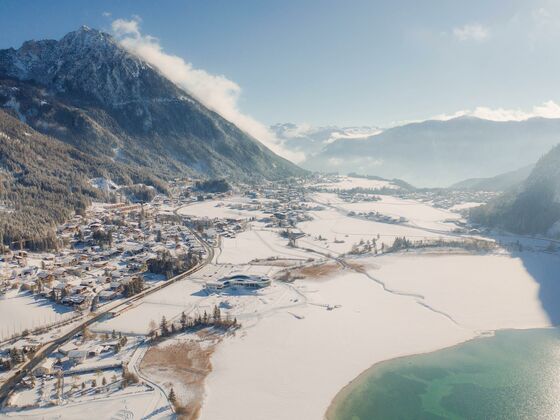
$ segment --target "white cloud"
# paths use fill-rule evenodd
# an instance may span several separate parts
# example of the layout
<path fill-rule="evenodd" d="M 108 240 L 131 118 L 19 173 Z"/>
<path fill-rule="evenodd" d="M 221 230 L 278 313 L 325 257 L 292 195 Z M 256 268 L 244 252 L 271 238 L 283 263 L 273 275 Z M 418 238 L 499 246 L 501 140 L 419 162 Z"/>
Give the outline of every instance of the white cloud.
<path fill-rule="evenodd" d="M 283 129 L 282 136 L 286 138 L 291 139 L 305 136 L 314 132 L 315 132 L 315 128 L 311 124 L 307 123 L 302 123 L 294 125 L 293 127 Z"/>
<path fill-rule="evenodd" d="M 279 136 L 284 139 L 293 139 L 303 137 L 314 137 L 319 139 L 323 142 L 327 144 L 331 143 L 339 139 L 360 140 L 382 133 L 382 130 L 376 127 L 367 126 L 357 127 L 320 126 L 314 126 L 308 123 L 301 123 L 299 124 L 291 124 L 287 127 L 281 127 Z"/>
<path fill-rule="evenodd" d="M 340 139 L 351 140 L 364 140 L 380 134 L 384 131 L 376 127 L 348 127 L 346 128 L 342 128 L 337 131 L 334 131 L 325 143 L 329 144 L 334 142 Z"/>
<path fill-rule="evenodd" d="M 111 17 L 112 13 L 111 15 L 111 12 L 106 11 L 102 13 L 102 16 L 105 17 Z"/>
<path fill-rule="evenodd" d="M 344 159 L 333 157 L 329 158 L 327 162 L 329 165 L 337 167 L 343 166 L 347 167 L 354 167 L 356 170 L 361 171 L 367 170 L 367 168 L 371 168 L 373 166 L 381 166 L 385 162 L 381 159 L 374 158 L 370 156 L 364 156 L 351 159 L 346 158 Z"/>
<path fill-rule="evenodd" d="M 297 163 L 305 160 L 305 155 L 300 152 L 292 152 L 284 148 L 281 141 L 264 125 L 252 117 L 242 112 L 238 107 L 238 103 L 241 92 L 240 86 L 223 75 L 213 75 L 202 69 L 197 69 L 180 57 L 165 53 L 158 40 L 150 35 L 142 35 L 140 28 L 141 19 L 135 15 L 131 20 L 118 19 L 112 22 L 112 28 L 113 32 L 123 47 L 155 67 L 170 80 L 188 92 L 207 107 L 238 126 L 241 129 L 261 142 L 276 153 Z"/>
<path fill-rule="evenodd" d="M 443 121 L 463 116 L 470 116 L 493 121 L 523 121 L 528 119 L 537 117 L 546 118 L 560 118 L 560 105 L 553 101 L 549 100 L 541 105 L 533 106 L 531 110 L 526 111 L 519 109 L 492 108 L 480 106 L 472 110 L 464 110 L 458 111 L 452 114 L 443 114 L 430 118 L 434 120 L 441 120 Z"/>
<path fill-rule="evenodd" d="M 528 34 L 531 41 L 537 43 L 544 40 L 549 40 L 556 42 L 557 38 L 560 33 L 560 8 L 557 6 L 549 5 L 547 8 L 543 7 L 533 10 L 531 14 L 532 22 L 532 27 L 528 30 Z"/>
<path fill-rule="evenodd" d="M 544 25 L 550 22 L 553 18 L 553 16 L 551 12 L 547 9 L 543 7 L 539 7 L 541 8 L 535 9 L 533 10 L 531 14 L 535 22 L 540 25 Z"/>
<path fill-rule="evenodd" d="M 328 161 L 329 165 L 334 166 L 339 166 L 343 164 L 344 162 L 345 161 L 339 158 L 337 158 L 331 157 L 333 158 L 329 158 Z"/>
<path fill-rule="evenodd" d="M 481 42 L 485 40 L 489 37 L 490 33 L 489 29 L 477 23 L 471 24 L 466 24 L 460 27 L 453 28 L 453 35 L 461 41 L 466 41 L 473 40 L 479 42 Z"/>
<path fill-rule="evenodd" d="M 123 19 L 117 19 L 112 22 L 112 29 L 114 33 L 117 37 L 126 37 L 126 39 L 134 38 L 134 39 L 142 37 L 139 28 L 140 20 L 136 19 L 127 20 Z"/>

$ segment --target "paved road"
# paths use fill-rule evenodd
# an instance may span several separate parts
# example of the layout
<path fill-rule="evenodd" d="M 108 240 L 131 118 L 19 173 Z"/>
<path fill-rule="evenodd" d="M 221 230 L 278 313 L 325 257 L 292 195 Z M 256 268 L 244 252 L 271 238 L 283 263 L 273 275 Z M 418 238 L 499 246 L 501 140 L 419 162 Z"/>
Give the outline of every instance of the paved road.
<path fill-rule="evenodd" d="M 196 266 L 179 275 L 178 275 L 155 287 L 149 289 L 127 299 L 115 306 L 104 310 L 85 320 L 64 335 L 44 344 L 35 354 L 32 358 L 25 363 L 10 377 L 0 387 L 0 407 L 4 406 L 10 393 L 18 383 L 49 355 L 59 347 L 68 341 L 85 327 L 87 327 L 105 318 L 111 313 L 115 314 L 129 309 L 132 304 L 178 281 L 182 280 L 192 274 L 200 270 L 212 261 L 214 257 L 214 251 L 198 233 L 189 228 L 190 231 L 206 250 L 206 258 Z M 181 207 L 175 210 L 176 214 Z"/>

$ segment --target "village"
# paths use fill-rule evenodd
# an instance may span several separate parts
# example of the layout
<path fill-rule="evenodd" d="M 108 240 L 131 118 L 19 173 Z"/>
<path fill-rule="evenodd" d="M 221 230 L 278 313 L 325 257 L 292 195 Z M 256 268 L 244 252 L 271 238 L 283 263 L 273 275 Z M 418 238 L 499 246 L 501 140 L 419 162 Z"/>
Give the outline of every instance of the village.
<path fill-rule="evenodd" d="M 64 247 L 57 253 L 32 254 L 25 251 L 6 251 L 3 256 L 2 294 L 9 294 L 11 290 L 21 290 L 55 303 L 73 307 L 77 311 L 86 311 L 121 297 L 128 297 L 143 289 L 146 281 L 148 285 L 166 278 L 166 272 L 145 274 L 151 260 L 157 260 L 158 256 L 168 253 L 176 259 L 191 256 L 199 258 L 204 250 L 193 237 L 189 228 L 164 215 L 157 214 L 158 201 L 153 204 L 134 204 L 95 205 L 85 216 L 77 215 L 69 222 L 59 228 L 59 238 Z"/>
<path fill-rule="evenodd" d="M 318 210 L 323 207 L 307 202 L 304 186 L 270 185 L 237 188 L 236 193 L 244 197 L 241 203 L 222 201 L 232 195 L 232 191 L 212 192 L 193 191 L 194 181 L 177 180 L 172 186 L 171 196 L 157 195 L 149 202 L 94 203 L 84 215 L 77 215 L 56 230 L 60 248 L 55 252 L 33 252 L 24 249 L 22 245 L 2 250 L 1 303 L 12 303 L 16 308 L 11 315 L 4 318 L 0 331 L 0 383 L 21 366 L 33 360 L 38 350 L 52 338 L 74 328 L 88 318 L 104 312 L 109 317 L 118 315 L 118 308 L 128 304 L 133 297 L 165 286 L 167 282 L 200 265 L 212 249 L 219 246 L 222 239 L 230 239 L 247 229 L 247 223 L 257 220 L 268 228 L 294 228 L 297 223 L 310 219 L 306 212 L 310 209 Z M 44 389 L 56 392 L 55 402 L 88 394 L 121 390 L 127 364 L 142 339 L 114 334 L 89 332 L 85 326 L 34 368 L 32 375 L 24 378 L 19 385 L 30 390 L 18 394 L 17 406 L 40 406 L 53 400 Z M 206 289 L 209 294 L 225 286 L 262 287 L 270 286 L 270 279 L 256 275 L 238 276 L 207 282 Z M 194 217 L 181 214 L 181 208 L 211 200 L 216 211 L 222 208 L 232 212 L 232 217 Z M 70 389 L 61 385 L 61 376 L 72 382 Z M 111 379 L 100 378 L 99 371 L 111 373 Z M 34 313 L 24 316 L 23 312 L 30 304 Z M 86 384 L 88 389 L 98 386 L 103 388 L 86 392 Z M 119 377 L 119 386 L 115 385 L 115 374 Z M 244 217 L 237 217 L 235 213 L 243 213 Z M 75 377 L 89 380 L 79 382 Z M 40 382 L 39 392 L 35 385 Z"/>

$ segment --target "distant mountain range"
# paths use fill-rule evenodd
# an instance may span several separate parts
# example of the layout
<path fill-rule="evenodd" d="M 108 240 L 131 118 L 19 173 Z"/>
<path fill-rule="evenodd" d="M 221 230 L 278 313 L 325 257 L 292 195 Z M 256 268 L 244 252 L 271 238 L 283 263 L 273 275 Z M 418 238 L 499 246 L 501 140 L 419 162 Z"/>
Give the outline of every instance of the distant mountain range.
<path fill-rule="evenodd" d="M 380 133 L 382 130 L 374 126 L 359 126 L 349 127 L 323 126 L 315 127 L 290 123 L 279 123 L 270 127 L 273 132 L 283 143 L 287 149 L 297 152 L 303 152 L 308 159 L 314 155 L 321 152 L 326 146 L 340 139 L 359 140 L 365 139 L 373 135 Z"/>
<path fill-rule="evenodd" d="M 122 48 L 111 35 L 86 27 L 82 27 L 58 40 L 27 41 L 18 49 L 0 50 L 0 106 L 36 130 L 76 147 L 83 152 L 146 168 L 157 177 L 165 178 L 188 174 L 197 174 L 246 180 L 256 177 L 271 179 L 304 173 L 301 169 L 290 162 L 276 155 L 256 140 L 216 113 L 208 109 L 186 92 L 178 87 L 151 66 Z"/>
<path fill-rule="evenodd" d="M 555 147 L 538 161 L 528 178 L 515 187 L 495 199 L 486 205 L 472 210 L 471 219 L 476 222 L 486 225 L 501 228 L 513 232 L 523 234 L 543 234 L 555 237 L 560 237 L 560 145 Z"/>
<path fill-rule="evenodd" d="M 313 151 L 301 165 L 308 169 L 329 172 L 349 173 L 354 172 L 381 176 L 387 178 L 400 178 L 416 186 L 445 187 L 466 179 L 491 177 L 529 165 L 535 162 L 545 153 L 560 142 L 560 119 L 535 118 L 522 121 L 497 122 L 470 117 L 461 117 L 445 121 L 432 120 L 395 127 L 357 141 L 343 138 L 324 143 Z"/>

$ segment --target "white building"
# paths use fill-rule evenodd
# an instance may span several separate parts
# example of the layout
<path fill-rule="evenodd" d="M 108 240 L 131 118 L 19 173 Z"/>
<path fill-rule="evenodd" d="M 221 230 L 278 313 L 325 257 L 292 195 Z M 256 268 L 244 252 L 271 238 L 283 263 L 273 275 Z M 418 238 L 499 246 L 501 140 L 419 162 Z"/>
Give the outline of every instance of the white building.
<path fill-rule="evenodd" d="M 68 356 L 69 360 L 75 364 L 78 364 L 83 362 L 86 360 L 88 352 L 84 350 L 71 350 L 68 352 Z"/>
<path fill-rule="evenodd" d="M 205 285 L 207 290 L 211 292 L 215 292 L 229 287 L 244 287 L 257 289 L 262 288 L 269 286 L 271 283 L 271 279 L 265 276 L 251 275 L 238 274 L 232 276 L 226 277 L 214 282 L 207 282 Z"/>
<path fill-rule="evenodd" d="M 40 364 L 37 367 L 34 372 L 35 376 L 39 377 L 49 375 L 53 372 L 53 368 L 55 361 L 55 360 L 51 358 L 47 358 Z"/>

